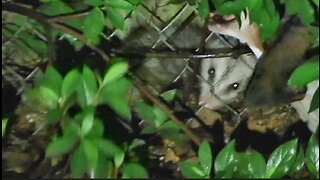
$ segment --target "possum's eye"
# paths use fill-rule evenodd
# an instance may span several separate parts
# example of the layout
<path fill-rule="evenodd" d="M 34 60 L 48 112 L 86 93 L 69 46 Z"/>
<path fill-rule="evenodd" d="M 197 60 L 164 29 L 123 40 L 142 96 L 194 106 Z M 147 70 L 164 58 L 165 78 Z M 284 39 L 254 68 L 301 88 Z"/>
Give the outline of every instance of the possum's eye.
<path fill-rule="evenodd" d="M 239 88 L 239 84 L 238 83 L 234 83 L 230 85 L 230 89 L 237 90 Z"/>
<path fill-rule="evenodd" d="M 214 76 L 215 72 L 215 71 L 214 67 L 210 67 L 208 70 L 209 77 L 210 76 Z"/>

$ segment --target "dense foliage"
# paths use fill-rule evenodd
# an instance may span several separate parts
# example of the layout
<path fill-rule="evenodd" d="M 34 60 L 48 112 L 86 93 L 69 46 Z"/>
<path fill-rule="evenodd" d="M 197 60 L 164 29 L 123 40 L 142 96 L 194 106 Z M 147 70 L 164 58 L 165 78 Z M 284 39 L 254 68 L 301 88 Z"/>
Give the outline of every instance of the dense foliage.
<path fill-rule="evenodd" d="M 53 0 L 40 0 L 36 6 L 31 4 L 20 4 L 12 2 L 2 2 L 3 7 L 2 11 L 18 13 L 13 23 L 6 26 L 2 33 L 8 36 L 16 36 L 24 42 L 23 48 L 30 48 L 37 52 L 42 58 L 49 57 L 49 64 L 44 71 L 36 74 L 34 87 L 26 90 L 26 96 L 30 104 L 39 111 L 47 113 L 44 122 L 46 128 L 58 128 L 57 132 L 51 136 L 51 140 L 46 149 L 46 158 L 53 158 L 61 156 L 69 158 L 68 165 L 71 177 L 112 178 L 145 178 L 150 177 L 148 163 L 139 155 L 142 147 L 148 148 L 148 144 L 141 137 L 145 135 L 160 134 L 162 138 L 178 141 L 186 141 L 191 140 L 199 146 L 197 157 L 197 161 L 183 161 L 178 164 L 184 177 L 190 178 L 264 178 L 301 177 L 301 173 L 306 167 L 312 177 L 319 178 L 319 142 L 315 136 L 311 137 L 306 148 L 299 144 L 297 138 L 283 144 L 273 151 L 267 159 L 259 152 L 255 150 L 248 150 L 244 152 L 236 152 L 235 141 L 231 141 L 215 156 L 212 151 L 212 145 L 208 141 L 198 142 L 181 123 L 170 116 L 166 109 L 159 103 L 152 104 L 141 99 L 136 104 L 136 111 L 146 124 L 137 137 L 121 138 L 121 132 L 112 129 L 121 124 L 133 123 L 132 108 L 128 94 L 138 85 L 130 72 L 127 59 L 111 56 L 100 48 L 104 40 L 105 28 L 127 31 L 125 14 L 136 11 L 138 5 L 144 0 L 91 0 L 75 1 Z M 267 43 L 273 39 L 281 25 L 281 19 L 279 10 L 274 2 L 269 0 L 186 0 L 170 0 L 171 4 L 183 4 L 187 3 L 195 8 L 199 17 L 204 21 L 215 7 L 216 11 L 224 15 L 234 14 L 239 16 L 242 11 L 248 10 L 251 20 L 259 25 L 263 41 Z M 84 63 L 72 68 L 63 73 L 56 63 L 56 57 L 51 54 L 55 49 L 51 41 L 58 38 L 67 39 L 77 52 L 86 47 L 99 54 L 108 65 L 102 70 L 90 66 Z M 298 1 L 280 0 L 285 9 L 285 16 L 297 14 L 315 35 L 313 47 L 319 47 L 319 30 L 317 17 L 319 6 L 319 0 L 302 0 Z M 296 69 L 289 80 L 289 84 L 295 86 L 305 86 L 310 82 L 319 78 L 319 56 L 315 55 L 304 64 Z M 175 91 L 169 91 L 162 94 L 162 98 L 167 102 L 172 102 L 179 94 Z M 319 108 L 319 87 L 313 97 L 309 112 Z M 105 116 L 100 108 L 106 106 L 113 110 L 117 115 Z M 18 28 L 26 22 L 36 30 L 33 31 Z M 2 118 L 2 137 L 5 132 L 8 119 Z M 39 33 L 46 36 L 45 40 L 38 38 Z M 113 125 L 110 119 L 121 122 Z"/>

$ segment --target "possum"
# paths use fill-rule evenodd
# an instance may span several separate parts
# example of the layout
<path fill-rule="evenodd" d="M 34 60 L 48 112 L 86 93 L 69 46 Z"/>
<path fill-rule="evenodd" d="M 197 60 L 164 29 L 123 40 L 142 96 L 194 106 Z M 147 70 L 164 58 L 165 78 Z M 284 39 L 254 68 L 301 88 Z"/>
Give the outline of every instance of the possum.
<path fill-rule="evenodd" d="M 220 58 L 192 59 L 188 62 L 183 58 L 148 58 L 146 59 L 139 57 L 131 59 L 131 66 L 134 74 L 160 93 L 166 90 L 171 84 L 175 83 L 177 78 L 180 77 L 182 88 L 183 91 L 196 91 L 199 89 L 199 85 L 195 78 L 195 73 L 198 73 L 198 64 L 202 61 L 210 62 L 215 60 L 222 62 L 221 67 L 217 68 L 217 71 L 224 68 L 223 64 L 227 64 L 227 62 L 236 62 L 232 57 Z M 202 34 L 206 33 L 207 29 L 195 20 L 190 24 L 187 25 L 179 31 L 176 31 L 170 38 L 167 34 L 160 35 L 157 31 L 143 27 L 139 27 L 136 29 L 127 37 L 125 46 L 123 51 L 127 50 L 136 52 L 147 51 L 152 51 L 156 52 L 166 50 L 166 52 L 171 51 L 178 53 L 183 52 L 194 53 L 196 49 L 202 46 L 203 42 Z M 214 35 L 205 42 L 204 50 L 207 50 L 221 48 L 225 48 L 228 46 L 216 36 Z M 152 48 L 159 38 L 167 41 L 159 43 L 159 46 Z M 191 67 L 195 72 L 193 75 L 189 70 L 185 70 L 187 66 Z M 239 41 L 233 38 L 229 41 L 235 45 Z M 239 59 L 247 59 L 246 57 L 242 57 Z M 244 63 L 239 61 L 240 65 Z M 190 79 L 194 77 L 194 81 Z M 170 49 L 166 46 L 169 45 Z"/>
<path fill-rule="evenodd" d="M 247 43 L 256 56 L 252 58 L 258 59 L 262 56 L 266 56 L 274 55 L 274 52 L 269 52 L 265 55 L 265 51 L 259 38 L 259 32 L 256 25 L 247 23 L 249 15 L 245 18 L 243 13 L 241 13 L 241 29 L 234 18 L 222 24 L 212 24 L 208 27 L 211 31 L 233 37 L 239 39 L 243 43 Z M 308 127 L 315 134 L 319 124 L 319 109 L 309 113 L 308 110 L 314 93 L 319 86 L 319 79 L 309 83 L 307 87 L 307 91 L 305 96 L 302 100 L 291 103 L 291 104 L 297 111 L 300 117 L 303 121 L 307 121 Z M 255 92 L 261 95 L 261 97 L 266 94 L 261 94 L 260 90 L 264 91 L 269 88 L 269 87 L 273 83 L 265 80 L 267 79 L 271 80 L 271 78 L 259 78 L 259 72 L 261 75 L 261 69 L 264 65 L 260 63 L 260 67 L 255 71 L 255 79 L 251 85 L 250 94 L 247 94 L 249 100 L 255 100 Z M 239 86 L 238 91 L 245 91 L 247 87 L 249 80 L 254 71 L 238 66 L 239 69 L 227 75 L 236 82 L 240 81 L 244 82 L 243 86 Z M 212 109 L 218 109 L 223 107 L 220 102 L 215 99 L 217 98 L 214 98 L 207 100 L 210 104 L 206 106 Z M 230 104 L 234 102 L 234 95 L 226 94 L 221 94 L 219 99 L 223 99 L 225 103 Z M 302 51 L 305 51 L 308 44 L 309 35 L 307 34 L 307 41 L 303 43 L 296 42 L 292 43 L 292 46 L 297 45 L 303 45 Z M 298 33 L 306 34 L 304 29 L 299 26 L 298 30 L 294 30 L 289 24 L 289 28 L 291 35 L 296 31 Z M 277 91 L 274 91 L 273 99 L 266 100 L 266 104 L 278 104 L 282 102 L 274 101 Z M 282 61 L 276 61 L 272 67 L 277 66 L 277 74 L 283 78 L 280 74 L 281 68 L 278 68 L 280 63 L 284 61 L 287 62 L 284 58 Z M 297 54 L 295 60 L 300 62 L 303 57 L 300 51 L 295 50 L 294 54 Z M 210 96 L 208 87 L 202 86 L 201 92 L 206 96 Z M 205 75 L 211 66 L 203 65 L 207 69 L 203 69 L 201 73 Z M 252 105 L 264 103 L 261 101 L 249 101 Z M 284 41 L 290 41 L 290 37 L 283 37 L 280 43 Z M 251 89 L 257 85 L 265 85 L 264 88 Z M 287 48 L 285 44 L 280 44 L 275 48 Z M 275 49 L 277 53 L 275 56 L 281 56 L 281 50 Z M 293 62 L 296 64 L 290 64 L 290 68 L 298 66 L 298 62 Z M 299 41 L 304 39 L 298 36 L 293 39 Z M 251 66 L 255 66 L 256 61 L 250 61 L 252 62 Z M 284 87 L 286 84 L 285 80 L 282 83 Z M 230 84 L 224 84 L 225 88 Z M 268 63 L 272 62 L 269 57 Z M 203 61 L 203 63 L 208 64 L 208 62 Z M 287 73 L 286 78 L 288 78 L 288 72 Z M 292 54 L 288 55 L 292 57 Z M 292 60 L 291 58 L 286 60 Z M 273 78 L 277 77 L 272 76 Z"/>

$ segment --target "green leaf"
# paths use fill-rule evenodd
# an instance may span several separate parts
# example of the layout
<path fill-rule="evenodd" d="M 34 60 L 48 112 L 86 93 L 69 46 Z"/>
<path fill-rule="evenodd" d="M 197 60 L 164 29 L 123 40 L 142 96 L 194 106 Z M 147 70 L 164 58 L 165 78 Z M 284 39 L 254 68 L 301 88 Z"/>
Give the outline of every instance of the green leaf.
<path fill-rule="evenodd" d="M 224 3 L 220 4 L 217 8 L 218 13 L 222 14 L 223 15 L 227 15 L 236 14 L 236 15 L 240 14 L 240 12 L 244 10 L 246 6 L 246 1 L 225 1 Z"/>
<path fill-rule="evenodd" d="M 202 178 L 206 175 L 203 171 L 202 168 L 199 163 L 191 162 L 185 161 L 187 162 L 182 162 L 178 163 L 179 166 L 184 177 L 189 178 Z"/>
<path fill-rule="evenodd" d="M 90 171 L 90 178 L 102 178 L 106 179 L 107 178 L 111 178 L 115 176 L 111 173 L 113 173 L 114 167 L 112 161 L 108 160 L 107 157 L 106 158 L 104 154 L 99 153 L 99 155 L 98 164 L 96 168 L 95 167 L 92 173 Z"/>
<path fill-rule="evenodd" d="M 261 154 L 256 151 L 250 151 L 252 152 L 235 153 L 236 159 L 236 168 L 234 176 L 236 178 L 265 178 L 266 168 L 266 163 L 264 158 Z"/>
<path fill-rule="evenodd" d="M 44 86 L 40 86 L 39 89 L 39 94 L 33 94 L 38 97 L 34 97 L 39 99 L 37 100 L 42 102 L 40 103 L 44 105 L 47 107 L 52 108 L 56 108 L 58 104 L 59 98 L 59 96 L 51 89 Z"/>
<path fill-rule="evenodd" d="M 188 140 L 187 136 L 185 136 L 185 134 L 180 131 L 176 129 L 169 128 L 163 129 L 165 128 L 161 128 L 160 133 L 164 138 L 179 142 L 182 142 Z"/>
<path fill-rule="evenodd" d="M 161 95 L 162 99 L 163 97 L 165 101 L 169 102 L 173 101 L 177 94 L 177 89 L 173 89 L 162 93 Z"/>
<path fill-rule="evenodd" d="M 216 177 L 219 178 L 223 177 L 224 178 L 232 178 L 236 163 L 235 162 L 235 154 L 234 156 L 235 150 L 235 141 L 233 140 L 224 147 L 218 154 L 215 160 L 214 166 L 215 170 Z"/>
<path fill-rule="evenodd" d="M 177 125 L 178 124 L 171 120 L 167 121 L 166 122 L 162 124 L 160 128 L 163 129 L 171 129 L 180 130 L 181 128 Z"/>
<path fill-rule="evenodd" d="M 55 1 L 53 2 L 47 3 L 40 6 L 39 10 L 47 15 L 52 16 L 60 15 L 63 14 L 72 13 L 73 11 L 73 10 L 70 6 L 65 3 L 61 1 Z"/>
<path fill-rule="evenodd" d="M 124 160 L 125 155 L 123 151 L 120 149 L 119 148 L 116 152 L 115 156 L 114 157 L 114 164 L 116 168 L 119 168 L 122 164 Z"/>
<path fill-rule="evenodd" d="M 156 117 L 155 122 L 156 127 L 159 128 L 168 118 L 167 114 L 162 110 L 161 109 L 161 108 L 157 106 L 153 106 L 153 111 Z"/>
<path fill-rule="evenodd" d="M 83 177 L 83 176 L 85 172 L 87 167 L 87 163 L 86 154 L 84 153 L 83 146 L 81 143 L 76 149 L 74 153 L 72 155 L 70 165 L 71 173 L 71 177 L 74 178 L 79 178 Z"/>
<path fill-rule="evenodd" d="M 288 142 L 279 146 L 278 148 L 273 151 L 268 160 L 267 165 L 267 170 L 266 172 L 267 178 L 280 178 L 287 174 L 290 169 L 293 165 L 294 164 L 297 153 L 297 139 Z"/>
<path fill-rule="evenodd" d="M 210 175 L 212 163 L 212 154 L 210 146 L 207 140 L 206 140 L 202 142 L 199 148 L 198 154 L 199 158 L 199 161 L 203 171 L 206 175 Z"/>
<path fill-rule="evenodd" d="M 96 143 L 100 151 L 102 151 L 106 156 L 110 158 L 110 157 L 114 158 L 116 154 L 119 154 L 124 153 L 122 151 L 112 140 L 108 139 L 98 139 L 97 138 Z"/>
<path fill-rule="evenodd" d="M 141 134 L 153 134 L 159 131 L 158 130 L 156 127 L 152 126 L 148 126 L 148 127 L 143 128 L 141 132 Z"/>
<path fill-rule="evenodd" d="M 319 87 L 318 87 L 314 94 L 310 105 L 309 112 L 309 113 L 314 111 L 315 110 L 319 108 Z"/>
<path fill-rule="evenodd" d="M 136 163 L 129 163 L 124 165 L 123 170 L 122 178 L 148 178 L 148 174 L 144 167 L 143 168 L 140 164 Z"/>
<path fill-rule="evenodd" d="M 107 103 L 112 109 L 122 117 L 130 121 L 131 119 L 131 112 L 129 104 L 129 90 L 131 87 L 131 83 L 127 78 L 123 77 L 117 81 L 113 81 L 103 88 L 101 95 L 101 97 L 103 97 L 102 101 Z"/>
<path fill-rule="evenodd" d="M 89 15 L 85 17 L 83 24 L 83 33 L 90 43 L 94 44 L 98 44 L 99 42 L 99 36 L 103 29 L 105 25 L 105 18 L 103 13 L 97 6 L 90 11 Z"/>
<path fill-rule="evenodd" d="M 49 111 L 46 116 L 45 119 L 45 123 L 46 125 L 58 123 L 61 119 L 62 115 L 63 112 L 61 108 L 57 108 L 53 109 L 49 110 Z"/>
<path fill-rule="evenodd" d="M 102 86 L 103 86 L 113 81 L 117 80 L 122 77 L 127 72 L 128 68 L 128 63 L 125 61 L 121 61 L 123 62 L 118 62 L 112 65 L 111 66 L 108 70 L 103 80 Z"/>
<path fill-rule="evenodd" d="M 75 139 L 79 138 L 80 134 L 80 129 L 81 131 L 79 124 L 78 125 L 75 121 L 74 122 L 72 118 L 71 120 L 67 125 L 67 126 L 63 128 L 63 137 L 66 137 Z"/>
<path fill-rule="evenodd" d="M 71 151 L 74 146 L 77 142 L 77 139 L 70 137 L 59 137 L 48 144 L 46 151 L 46 157 L 49 157 L 61 155 L 65 154 Z"/>
<path fill-rule="evenodd" d="M 208 0 L 200 0 L 198 9 L 199 17 L 202 19 L 200 20 L 204 20 L 208 15 L 210 10 L 209 9 L 209 4 Z"/>
<path fill-rule="evenodd" d="M 315 2 L 316 6 L 320 7 L 319 6 L 319 0 L 312 0 L 314 4 Z"/>
<path fill-rule="evenodd" d="M 294 1 L 287 0 L 286 3 L 286 13 L 285 11 L 286 16 L 288 16 L 296 14 L 300 17 L 305 24 L 309 24 L 313 22 L 314 22 L 314 13 L 315 13 L 313 8 L 309 2 L 308 0 L 300 0 L 298 4 Z"/>
<path fill-rule="evenodd" d="M 139 101 L 138 103 L 137 101 L 136 109 L 141 119 L 148 123 L 150 125 L 154 127 L 157 127 L 155 120 L 156 120 L 156 116 L 153 110 L 154 110 L 153 107 L 141 101 Z"/>
<path fill-rule="evenodd" d="M 89 169 L 93 169 L 97 166 L 98 160 L 98 149 L 95 143 L 90 139 L 85 139 L 87 138 L 83 139 L 81 143 L 83 147 L 84 152 L 88 163 L 88 167 Z"/>
<path fill-rule="evenodd" d="M 135 5 L 137 5 L 142 1 L 144 0 L 126 0 L 129 2 Z"/>
<path fill-rule="evenodd" d="M 297 155 L 295 161 L 292 166 L 289 173 L 291 177 L 293 177 L 298 178 L 304 165 L 304 151 L 302 145 L 300 145 L 298 149 Z"/>
<path fill-rule="evenodd" d="M 8 122 L 8 118 L 4 118 L 3 120 L 2 118 L 2 138 L 4 136 L 6 128 L 7 122 Z"/>
<path fill-rule="evenodd" d="M 137 138 L 133 140 L 130 144 L 129 149 L 128 147 L 129 151 L 130 151 L 138 147 L 140 147 L 146 144 L 146 141 L 142 139 L 137 139 Z"/>
<path fill-rule="evenodd" d="M 315 177 L 319 178 L 319 143 L 315 135 L 312 135 L 310 138 L 307 148 L 306 153 L 306 157 L 305 155 L 306 160 L 305 161 L 308 169 Z"/>
<path fill-rule="evenodd" d="M 103 0 L 85 0 L 85 3 L 89 5 L 97 7 L 103 4 Z"/>
<path fill-rule="evenodd" d="M 64 103 L 75 90 L 77 89 L 79 81 L 81 76 L 79 72 L 75 69 L 69 72 L 68 73 L 64 79 L 62 85 L 61 92 L 62 104 L 64 104 Z"/>
<path fill-rule="evenodd" d="M 81 77 L 82 83 L 80 83 L 82 87 L 78 89 L 79 91 L 78 95 L 78 99 L 82 99 L 83 103 L 83 107 L 86 105 L 91 106 L 89 105 L 94 105 L 95 97 L 98 87 L 97 86 L 97 81 L 93 72 L 87 67 L 89 66 L 84 66 L 83 70 L 82 79 Z"/>
<path fill-rule="evenodd" d="M 104 128 L 104 126 L 101 120 L 96 118 L 93 120 L 93 124 L 91 129 L 85 136 L 89 138 L 93 138 L 94 139 L 99 138 L 103 136 Z"/>
<path fill-rule="evenodd" d="M 60 96 L 61 87 L 62 85 L 63 79 L 59 72 L 54 68 L 50 65 L 48 65 L 48 66 L 45 73 L 42 81 L 41 81 L 43 86 L 45 86 L 49 88 L 53 91 L 59 96 Z"/>
<path fill-rule="evenodd" d="M 107 7 L 111 7 L 117 9 L 133 10 L 137 7 L 135 6 L 129 2 L 125 0 L 105 0 L 106 5 Z"/>
<path fill-rule="evenodd" d="M 83 113 L 84 118 L 82 122 L 81 131 L 82 135 L 86 135 L 90 130 L 91 132 L 92 126 L 93 128 L 94 112 L 94 108 L 92 107 L 86 107 L 83 111 L 84 115 Z"/>
<path fill-rule="evenodd" d="M 306 86 L 309 82 L 313 81 L 319 78 L 319 56 L 315 56 L 317 57 L 313 57 L 312 60 L 308 61 L 294 70 L 294 71 L 291 75 L 290 80 L 289 78 L 288 84 L 293 86 L 302 87 Z"/>
<path fill-rule="evenodd" d="M 123 16 L 122 16 L 120 12 L 117 11 L 117 9 L 109 7 L 107 9 L 107 17 L 115 28 L 122 30 L 124 30 L 125 25 L 125 21 Z"/>

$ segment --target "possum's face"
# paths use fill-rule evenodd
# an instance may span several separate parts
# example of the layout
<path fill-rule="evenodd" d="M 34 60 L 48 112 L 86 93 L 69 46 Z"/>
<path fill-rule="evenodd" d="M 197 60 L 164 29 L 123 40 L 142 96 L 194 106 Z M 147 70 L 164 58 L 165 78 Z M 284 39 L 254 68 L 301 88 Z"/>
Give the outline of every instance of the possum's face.
<path fill-rule="evenodd" d="M 200 95 L 199 104 L 203 105 L 207 108 L 215 110 L 219 109 L 223 107 L 227 104 L 230 104 L 240 97 L 242 93 L 245 89 L 252 74 L 256 62 L 256 58 L 251 55 L 242 55 L 237 60 L 229 57 L 212 59 L 214 58 L 206 59 L 202 60 L 200 67 L 200 71 L 201 75 L 206 81 L 201 80 L 200 87 Z"/>

